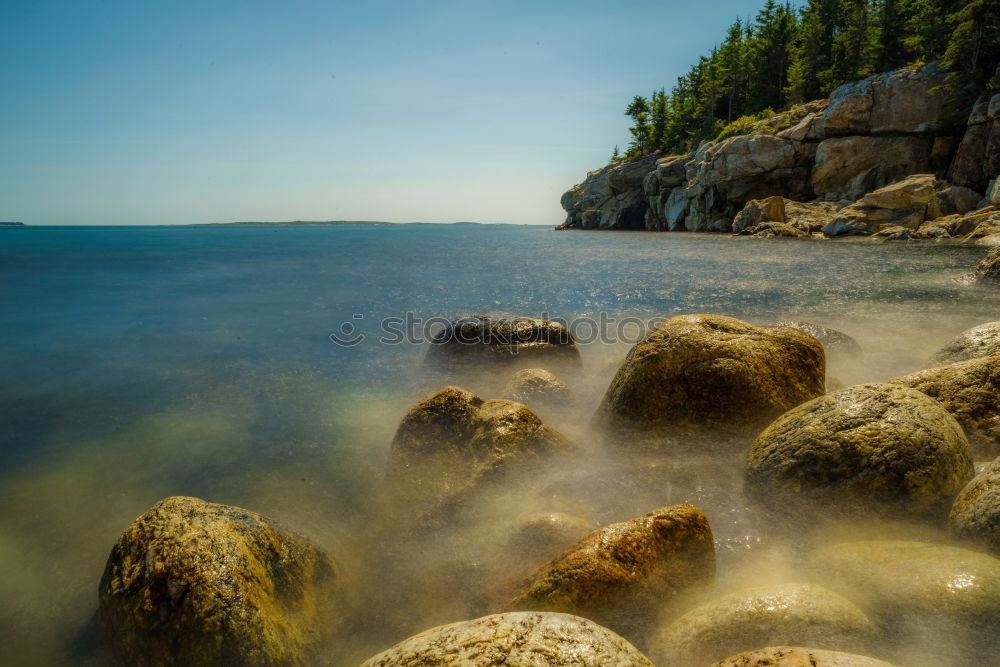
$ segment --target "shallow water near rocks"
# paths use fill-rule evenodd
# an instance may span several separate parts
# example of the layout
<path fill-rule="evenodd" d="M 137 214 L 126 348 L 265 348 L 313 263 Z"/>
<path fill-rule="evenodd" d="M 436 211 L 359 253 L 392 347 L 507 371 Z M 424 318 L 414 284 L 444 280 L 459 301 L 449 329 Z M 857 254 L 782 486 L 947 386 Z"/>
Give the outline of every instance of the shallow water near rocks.
<path fill-rule="evenodd" d="M 446 384 L 458 384 L 487 398 L 495 397 L 514 371 L 490 369 L 453 376 L 423 365 L 426 344 L 382 344 L 380 322 L 388 317 L 436 318 L 485 312 L 566 318 L 649 319 L 693 312 L 719 313 L 761 324 L 782 320 L 808 320 L 849 333 L 861 344 L 863 354 L 829 357 L 828 376 L 843 385 L 880 380 L 921 369 L 930 355 L 956 333 L 1000 316 L 1000 291 L 971 288 L 955 280 L 975 267 L 985 250 L 973 247 L 740 239 L 711 235 L 577 232 L 557 233 L 545 227 L 483 226 L 407 226 L 395 228 L 192 227 L 0 229 L 0 583 L 0 640 L 21 665 L 102 663 L 88 638 L 99 578 L 112 545 L 128 523 L 166 495 L 189 495 L 255 510 L 309 537 L 336 557 L 350 585 L 344 605 L 350 631 L 324 654 L 330 664 L 353 664 L 431 625 L 470 618 L 481 587 L 539 563 L 521 563 L 502 547 L 513 525 L 534 512 L 561 512 L 582 517 L 595 526 L 632 517 L 664 505 L 689 501 L 705 510 L 718 540 L 718 581 L 712 595 L 796 578 L 798 553 L 816 540 L 778 541 L 740 495 L 743 452 L 713 455 L 611 452 L 588 427 L 589 417 L 643 324 L 628 322 L 620 340 L 581 342 L 582 370 L 561 374 L 574 398 L 561 406 L 528 406 L 583 447 L 584 457 L 536 484 L 537 493 L 494 497 L 437 526 L 414 528 L 407 517 L 386 512 L 379 499 L 381 469 L 398 420 L 419 397 Z M 367 337 L 354 346 L 336 346 L 329 335 Z M 575 331 L 585 341 L 591 335 L 582 323 Z M 861 526 L 841 533 L 862 537 Z"/>

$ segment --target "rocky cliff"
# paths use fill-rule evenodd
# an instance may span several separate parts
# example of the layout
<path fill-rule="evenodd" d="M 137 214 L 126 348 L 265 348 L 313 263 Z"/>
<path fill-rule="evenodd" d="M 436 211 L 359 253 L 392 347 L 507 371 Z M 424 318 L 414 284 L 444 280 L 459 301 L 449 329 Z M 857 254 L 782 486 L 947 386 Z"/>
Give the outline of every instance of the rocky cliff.
<path fill-rule="evenodd" d="M 951 236 L 954 225 L 971 232 L 959 217 L 981 212 L 1000 228 L 1000 190 L 996 178 L 1000 171 L 1000 95 L 980 98 L 971 110 L 955 111 L 956 102 L 943 87 L 946 73 L 935 64 L 905 68 L 841 86 L 826 100 L 813 101 L 757 123 L 750 134 L 705 143 L 687 155 L 652 154 L 633 161 L 617 161 L 588 174 L 584 181 L 565 192 L 561 202 L 568 216 L 560 228 L 643 230 L 746 232 L 768 235 L 805 235 L 822 230 L 826 235 L 896 233 L 898 238 Z M 900 183 L 916 173 L 924 176 L 916 186 Z M 917 191 L 896 198 L 894 184 Z M 889 186 L 887 192 L 872 200 L 869 194 Z M 930 224 L 948 218 L 931 233 Z M 764 223 L 784 224 L 758 229 Z"/>

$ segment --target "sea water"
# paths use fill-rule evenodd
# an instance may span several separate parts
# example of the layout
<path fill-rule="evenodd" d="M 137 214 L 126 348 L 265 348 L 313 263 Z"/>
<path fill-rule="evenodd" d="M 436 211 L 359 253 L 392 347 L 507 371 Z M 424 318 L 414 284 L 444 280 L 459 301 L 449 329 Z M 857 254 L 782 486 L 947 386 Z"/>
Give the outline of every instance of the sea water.
<path fill-rule="evenodd" d="M 459 549 L 453 535 L 438 553 L 424 541 L 425 555 L 381 573 L 365 569 L 396 517 L 383 515 L 376 501 L 386 454 L 399 419 L 419 397 L 455 381 L 487 398 L 496 395 L 507 376 L 495 370 L 456 379 L 423 364 L 427 338 L 444 319 L 466 314 L 491 313 L 565 319 L 581 339 L 582 371 L 569 380 L 574 402 L 561 411 L 537 410 L 549 423 L 584 445 L 595 445 L 586 424 L 629 346 L 660 318 L 686 313 L 719 313 L 763 324 L 792 318 L 843 330 L 861 343 L 862 354 L 832 361 L 827 373 L 843 384 L 882 380 L 925 367 L 925 359 L 952 336 L 978 323 L 1000 319 L 1000 291 L 966 286 L 961 280 L 985 254 L 983 248 L 928 244 L 743 239 L 718 235 L 562 232 L 539 226 L 410 225 L 389 227 L 61 227 L 0 229 L 0 638 L 18 664 L 76 664 L 101 660 L 91 641 L 98 583 L 111 546 L 128 523 L 166 495 L 188 495 L 251 509 L 294 529 L 329 550 L 355 588 L 353 629 L 331 655 L 333 662 L 354 663 L 416 631 L 473 613 L 455 596 L 421 588 L 416 581 L 461 587 L 487 570 L 489 536 L 520 515 L 533 511 L 575 510 L 597 524 L 629 518 L 662 505 L 688 501 L 704 508 L 720 541 L 720 579 L 727 549 L 751 548 L 756 538 L 728 514 L 739 510 L 738 468 L 696 485 L 682 475 L 641 481 L 627 465 L 604 469 L 598 487 L 580 491 L 587 502 L 564 508 L 509 504 Z M 754 570 L 741 570 L 726 586 L 754 584 Z"/>

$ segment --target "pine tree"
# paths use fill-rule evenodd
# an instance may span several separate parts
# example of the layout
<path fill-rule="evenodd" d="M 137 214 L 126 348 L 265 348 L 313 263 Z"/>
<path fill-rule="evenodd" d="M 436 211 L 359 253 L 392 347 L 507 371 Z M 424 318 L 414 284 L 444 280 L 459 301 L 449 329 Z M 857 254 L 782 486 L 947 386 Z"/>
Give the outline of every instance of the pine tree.
<path fill-rule="evenodd" d="M 649 124 L 649 114 L 650 108 L 648 100 L 637 94 L 626 109 L 625 114 L 633 119 L 633 127 L 629 129 L 633 139 L 628 154 L 633 157 L 642 156 L 648 149 L 650 129 Z"/>
<path fill-rule="evenodd" d="M 972 0 L 950 17 L 954 27 L 949 39 L 945 54 L 945 64 L 952 71 L 951 80 L 957 82 L 971 93 L 992 92 L 1000 90 L 1000 0 Z"/>

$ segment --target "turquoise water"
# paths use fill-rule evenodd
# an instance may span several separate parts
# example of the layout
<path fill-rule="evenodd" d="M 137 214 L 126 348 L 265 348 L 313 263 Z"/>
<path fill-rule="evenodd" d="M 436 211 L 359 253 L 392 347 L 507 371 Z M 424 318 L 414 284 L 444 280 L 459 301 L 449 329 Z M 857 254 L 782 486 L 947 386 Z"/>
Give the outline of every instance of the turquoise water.
<path fill-rule="evenodd" d="M 423 320 L 484 312 L 567 318 L 651 318 L 689 312 L 716 312 L 760 323 L 789 318 L 816 321 L 857 337 L 866 351 L 865 360 L 832 360 L 831 372 L 844 382 L 878 380 L 920 368 L 924 359 L 949 337 L 975 324 L 1000 318 L 1000 293 L 961 286 L 955 279 L 973 268 L 985 250 L 971 247 L 741 239 L 710 235 L 579 232 L 555 232 L 546 227 L 421 225 L 395 227 L 125 227 L 0 229 L 0 601 L 0 639 L 27 664 L 71 663 L 90 659 L 83 631 L 96 605 L 96 586 L 111 546 L 127 523 L 165 495 L 183 494 L 246 507 L 283 521 L 329 548 L 347 566 L 363 568 L 364 526 L 373 519 L 371 498 L 395 424 L 420 395 L 454 380 L 422 365 L 424 345 L 379 343 L 384 318 L 412 316 Z M 578 401 L 571 414 L 551 414 L 554 425 L 580 440 L 589 436 L 581 429 L 629 344 L 598 340 L 583 346 L 584 372 L 574 380 Z M 357 655 L 400 639 L 398 626 L 358 641 Z M 338 346 L 329 338 L 347 321 L 366 339 L 354 346 Z M 467 377 L 462 384 L 487 395 L 505 378 Z M 594 511 L 602 521 L 641 507 L 642 496 L 630 507 L 610 504 Z"/>

